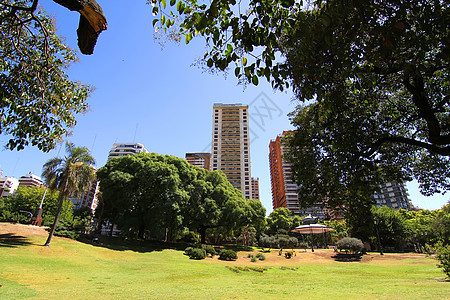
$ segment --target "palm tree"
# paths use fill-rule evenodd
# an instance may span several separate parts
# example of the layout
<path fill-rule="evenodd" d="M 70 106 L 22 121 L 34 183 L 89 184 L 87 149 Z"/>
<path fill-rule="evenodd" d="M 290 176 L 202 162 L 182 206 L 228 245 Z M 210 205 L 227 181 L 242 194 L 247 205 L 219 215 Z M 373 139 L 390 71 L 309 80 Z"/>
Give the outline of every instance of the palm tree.
<path fill-rule="evenodd" d="M 48 247 L 49 246 L 58 222 L 63 203 L 66 198 L 73 194 L 75 195 L 85 191 L 89 188 L 89 185 L 96 175 L 93 168 L 95 161 L 88 148 L 84 147 L 77 147 L 72 143 L 66 141 L 66 155 L 64 159 L 55 157 L 49 160 L 44 164 L 43 169 L 42 176 L 48 186 L 59 191 L 59 204 L 55 219 L 47 240 L 44 246 Z"/>

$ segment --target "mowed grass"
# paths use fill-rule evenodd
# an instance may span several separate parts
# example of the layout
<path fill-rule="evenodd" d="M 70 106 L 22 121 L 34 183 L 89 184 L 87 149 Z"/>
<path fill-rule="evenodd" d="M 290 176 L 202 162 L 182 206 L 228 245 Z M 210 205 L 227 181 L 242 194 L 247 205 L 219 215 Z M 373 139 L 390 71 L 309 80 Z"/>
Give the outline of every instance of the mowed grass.
<path fill-rule="evenodd" d="M 298 253 L 291 261 L 277 255 L 277 250 L 267 255 L 267 260 L 253 263 L 247 257 L 248 252 L 240 252 L 238 262 L 224 262 L 209 258 L 199 261 L 191 260 L 178 250 L 153 248 L 148 246 L 130 247 L 135 250 L 123 250 L 127 247 L 108 247 L 93 245 L 56 237 L 49 248 L 43 247 L 45 236 L 41 234 L 27 234 L 26 230 L 13 233 L 5 232 L 10 226 L 0 224 L 0 259 L 0 299 L 192 299 L 353 299 L 450 299 L 450 282 L 437 281 L 444 276 L 433 259 L 416 255 L 370 255 L 361 262 L 336 262 L 330 257 L 332 253 L 324 250 L 314 252 Z"/>

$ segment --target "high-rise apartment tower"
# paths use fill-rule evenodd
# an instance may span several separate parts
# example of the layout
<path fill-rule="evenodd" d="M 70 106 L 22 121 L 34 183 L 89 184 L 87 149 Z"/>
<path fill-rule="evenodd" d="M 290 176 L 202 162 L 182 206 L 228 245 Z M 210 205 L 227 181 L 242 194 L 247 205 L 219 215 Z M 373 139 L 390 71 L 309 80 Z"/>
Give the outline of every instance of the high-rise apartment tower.
<path fill-rule="evenodd" d="M 315 217 L 322 218 L 324 217 L 324 211 L 318 204 L 312 207 L 304 210 L 300 209 L 299 200 L 297 191 L 298 187 L 296 183 L 292 179 L 291 163 L 285 160 L 284 155 L 288 149 L 282 139 L 291 132 L 285 130 L 282 135 L 278 135 L 276 139 L 271 141 L 269 145 L 269 160 L 271 179 L 272 195 L 273 209 L 281 207 L 286 207 L 292 212 L 297 215 L 306 215 L 310 214 Z"/>
<path fill-rule="evenodd" d="M 207 170 L 211 170 L 211 153 L 186 153 L 185 157 L 188 163 L 195 166 L 203 168 Z"/>
<path fill-rule="evenodd" d="M 216 103 L 213 107 L 213 127 L 212 150 L 212 170 L 222 170 L 226 175 L 231 184 L 236 188 L 242 191 L 245 199 L 250 199 L 252 195 L 251 180 L 250 147 L 248 106 L 240 104 L 228 104 Z"/>

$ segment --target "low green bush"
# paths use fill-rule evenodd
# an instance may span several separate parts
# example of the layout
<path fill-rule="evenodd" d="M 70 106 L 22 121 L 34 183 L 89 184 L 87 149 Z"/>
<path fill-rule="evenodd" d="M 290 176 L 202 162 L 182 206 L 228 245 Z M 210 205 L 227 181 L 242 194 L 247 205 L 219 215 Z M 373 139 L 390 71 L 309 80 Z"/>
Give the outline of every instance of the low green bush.
<path fill-rule="evenodd" d="M 199 260 L 204 259 L 206 256 L 206 251 L 203 249 L 198 248 L 194 248 L 190 253 L 189 257 L 191 258 L 189 259 L 194 259 Z"/>
<path fill-rule="evenodd" d="M 228 249 L 224 249 L 220 251 L 219 255 L 219 259 L 222 260 L 235 260 L 239 257 L 237 257 L 237 253 L 235 251 Z"/>
<path fill-rule="evenodd" d="M 202 249 L 206 251 L 206 254 L 212 255 L 210 256 L 212 257 L 217 254 L 213 246 L 209 245 L 201 245 Z"/>
<path fill-rule="evenodd" d="M 364 247 L 364 246 L 361 240 L 356 238 L 354 238 L 346 237 L 337 242 L 336 246 L 337 246 L 338 249 L 347 251 L 352 252 L 354 252 L 362 250 Z"/>
<path fill-rule="evenodd" d="M 441 244 L 437 246 L 436 253 L 436 259 L 439 260 L 439 264 L 437 266 L 442 269 L 445 274 L 450 278 L 450 245 L 444 246 Z"/>
<path fill-rule="evenodd" d="M 285 258 L 288 259 L 292 258 L 293 254 L 293 252 L 291 251 L 286 251 L 285 254 Z"/>
<path fill-rule="evenodd" d="M 200 237 L 199 239 L 198 234 L 192 231 L 188 231 L 184 232 L 179 240 L 189 244 L 196 244 L 200 242 Z"/>
<path fill-rule="evenodd" d="M 266 258 L 262 253 L 258 253 L 257 255 L 256 253 L 256 258 L 262 261 L 266 259 Z"/>
<path fill-rule="evenodd" d="M 187 247 L 184 251 L 184 255 L 190 256 L 190 254 L 191 254 L 193 249 L 195 248 L 192 247 Z"/>

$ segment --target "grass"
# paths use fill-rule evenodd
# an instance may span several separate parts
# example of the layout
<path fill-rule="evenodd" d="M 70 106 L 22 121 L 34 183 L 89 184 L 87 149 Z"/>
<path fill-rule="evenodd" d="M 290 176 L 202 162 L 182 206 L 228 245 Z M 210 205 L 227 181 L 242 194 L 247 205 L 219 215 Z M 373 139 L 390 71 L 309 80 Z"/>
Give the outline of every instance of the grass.
<path fill-rule="evenodd" d="M 436 280 L 444 275 L 436 266 L 436 261 L 420 255 L 371 255 L 359 262 L 337 262 L 330 258 L 332 253 L 325 251 L 299 253 L 289 260 L 277 255 L 277 251 L 265 254 L 267 260 L 251 263 L 247 252 L 240 252 L 238 262 L 224 262 L 209 258 L 199 261 L 191 260 L 175 247 L 164 249 L 159 246 L 151 247 L 147 244 L 129 244 L 127 249 L 117 244 L 93 245 L 55 237 L 49 249 L 42 246 L 45 241 L 45 235 L 16 232 L 2 238 L 6 227 L 0 225 L 0 299 L 64 299 L 68 298 L 89 299 L 227 299 L 231 298 L 246 299 L 320 299 L 324 298 L 345 299 L 449 299 L 450 283 Z"/>

